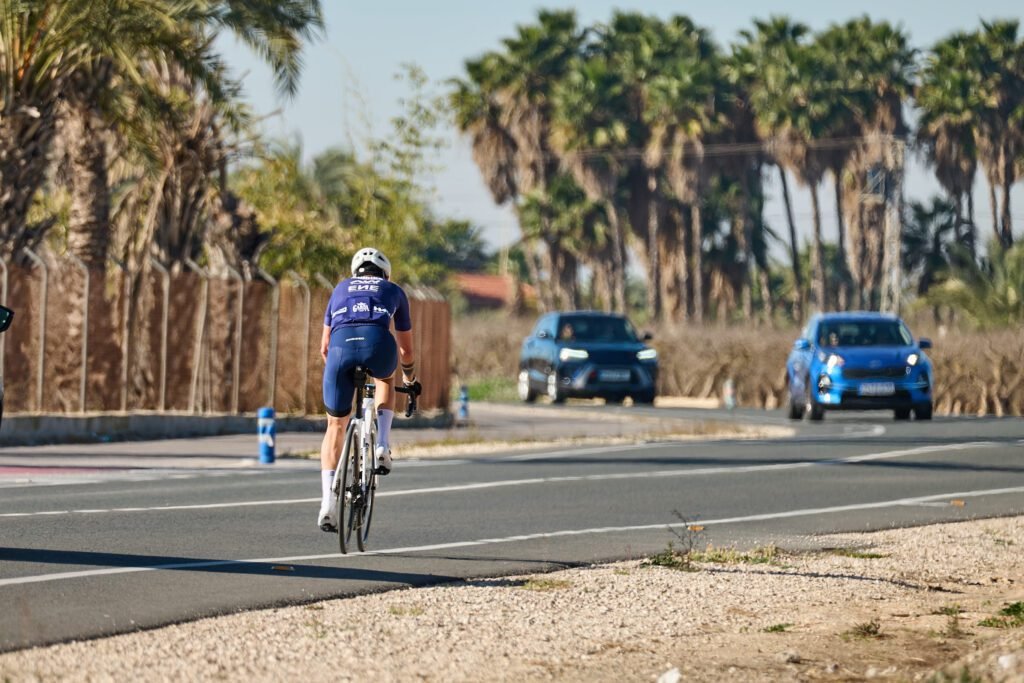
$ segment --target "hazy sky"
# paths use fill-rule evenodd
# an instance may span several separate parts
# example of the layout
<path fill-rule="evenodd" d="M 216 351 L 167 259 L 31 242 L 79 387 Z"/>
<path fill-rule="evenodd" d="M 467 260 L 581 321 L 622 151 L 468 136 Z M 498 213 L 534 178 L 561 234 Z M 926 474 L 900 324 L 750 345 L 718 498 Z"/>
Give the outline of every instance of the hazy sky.
<path fill-rule="evenodd" d="M 629 1 L 588 0 L 574 4 L 510 0 L 378 0 L 367 2 L 324 1 L 327 28 L 326 38 L 308 50 L 299 95 L 288 103 L 275 96 L 269 73 L 246 49 L 226 42 L 224 48 L 237 74 L 244 74 L 247 97 L 259 113 L 281 112 L 264 123 L 266 133 L 274 136 L 301 135 L 307 158 L 330 146 L 357 144 L 371 134 L 377 137 L 388 132 L 388 120 L 399 111 L 398 100 L 407 90 L 393 78 L 404 62 L 415 62 L 440 89 L 442 81 L 461 74 L 463 61 L 499 46 L 499 40 L 512 34 L 517 24 L 532 22 L 539 8 L 575 8 L 582 24 L 608 20 L 614 9 L 633 10 L 663 17 L 684 13 L 709 30 L 721 45 L 730 42 L 757 17 L 784 13 L 817 29 L 861 14 L 898 23 L 910 32 L 914 46 L 925 47 L 953 31 L 974 29 L 982 18 L 1024 18 L 1021 0 L 931 1 L 865 0 L 852 4 L 804 0 L 778 0 L 771 4 L 751 0 L 709 1 L 665 0 Z M 451 145 L 439 159 L 444 168 L 436 178 L 438 214 L 471 220 L 481 226 L 487 239 L 496 246 L 517 240 L 519 232 L 511 212 L 494 206 L 470 157 L 468 143 L 451 132 Z M 926 198 L 938 190 L 929 173 L 914 164 L 909 171 L 907 198 Z M 991 234 L 987 187 L 980 182 L 976 192 L 977 219 L 984 240 Z M 809 230 L 809 198 L 798 188 L 796 211 L 802 232 Z M 766 208 L 766 218 L 777 230 L 784 230 L 781 202 L 772 198 Z M 1014 198 L 1016 233 L 1024 222 L 1024 193 L 1018 185 Z M 826 187 L 822 194 L 826 218 L 833 210 L 827 200 L 833 192 Z M 826 239 L 834 239 L 834 221 L 825 222 Z M 769 182 L 767 192 L 777 194 L 778 189 Z"/>

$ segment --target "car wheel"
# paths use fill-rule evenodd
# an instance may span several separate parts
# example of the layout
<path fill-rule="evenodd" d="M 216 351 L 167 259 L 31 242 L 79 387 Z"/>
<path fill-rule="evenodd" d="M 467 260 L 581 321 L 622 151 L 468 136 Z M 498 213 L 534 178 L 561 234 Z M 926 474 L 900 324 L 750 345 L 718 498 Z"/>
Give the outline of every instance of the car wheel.
<path fill-rule="evenodd" d="M 797 421 L 802 420 L 806 412 L 806 404 L 798 403 L 791 394 L 789 401 L 788 419 Z"/>
<path fill-rule="evenodd" d="M 649 391 L 638 395 L 634 395 L 633 398 L 634 404 L 645 405 L 653 405 L 657 394 L 653 391 Z"/>
<path fill-rule="evenodd" d="M 815 401 L 811 393 L 810 377 L 805 379 L 805 385 L 807 389 L 806 406 L 805 410 L 810 421 L 822 421 L 824 418 L 825 410 L 821 405 Z"/>
<path fill-rule="evenodd" d="M 531 403 L 535 401 L 538 395 L 530 384 L 529 370 L 524 369 L 519 372 L 517 383 L 517 390 L 520 400 L 527 403 Z"/>
<path fill-rule="evenodd" d="M 894 410 L 894 419 L 898 421 L 902 421 L 909 420 L 911 415 L 911 408 L 900 408 Z"/>
<path fill-rule="evenodd" d="M 916 420 L 931 420 L 933 412 L 933 404 L 931 402 L 917 405 L 914 409 L 914 416 Z"/>
<path fill-rule="evenodd" d="M 547 384 L 547 395 L 551 402 L 557 404 L 563 403 L 566 399 L 565 395 L 558 385 L 557 376 L 555 372 L 548 375 Z"/>

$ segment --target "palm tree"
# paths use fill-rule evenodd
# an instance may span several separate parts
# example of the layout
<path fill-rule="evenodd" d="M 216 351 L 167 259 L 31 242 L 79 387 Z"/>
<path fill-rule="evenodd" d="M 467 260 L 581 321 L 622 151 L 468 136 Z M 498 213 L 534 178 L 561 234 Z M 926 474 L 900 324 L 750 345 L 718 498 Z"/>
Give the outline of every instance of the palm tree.
<path fill-rule="evenodd" d="M 165 98 L 155 96 L 152 87 L 139 93 L 127 88 L 121 73 L 127 69 L 147 71 L 147 61 L 153 61 L 158 68 L 148 70 L 149 75 L 173 77 L 174 83 L 161 83 L 164 88 L 179 88 L 189 91 L 198 99 L 209 98 L 212 108 L 207 114 L 217 116 L 217 110 L 224 102 L 219 92 L 193 87 L 194 75 L 172 61 L 161 65 L 145 53 L 138 53 L 122 64 L 102 57 L 80 70 L 73 82 L 65 118 L 71 174 L 72 208 L 68 232 L 69 249 L 95 268 L 104 268 L 110 235 L 109 211 L 110 191 L 107 175 L 107 125 L 113 126 L 120 134 L 141 147 L 151 146 L 151 137 L 136 139 L 131 135 L 140 129 L 137 119 L 145 116 L 164 120 L 168 132 L 179 128 Z M 183 32 L 194 35 L 199 43 L 209 43 L 211 33 L 228 30 L 260 56 L 272 68 L 279 93 L 288 97 L 296 92 L 301 71 L 301 53 L 306 41 L 314 38 L 324 25 L 319 0 L 219 0 L 210 3 L 206 13 L 192 18 L 192 22 L 181 27 Z M 217 165 L 203 169 L 195 178 L 201 185 L 209 184 L 207 178 L 218 171 Z M 178 187 L 180 193 L 202 192 L 201 187 Z M 173 174 L 167 178 L 167 186 L 173 188 L 179 179 Z M 220 143 L 211 137 L 209 141 L 216 148 Z M 210 118 L 205 127 L 209 131 L 213 122 Z M 205 206 L 196 216 L 204 215 Z"/>
<path fill-rule="evenodd" d="M 971 58 L 971 65 L 981 73 L 979 93 L 983 106 L 976 135 L 980 160 L 988 177 L 992 202 L 993 228 L 997 238 L 1005 248 L 1013 244 L 1012 223 L 1010 205 L 1011 189 L 1016 181 L 1020 158 L 1024 153 L 1024 133 L 1020 125 L 1024 120 L 1024 45 L 1018 39 L 1019 21 L 982 22 L 982 29 L 974 42 Z M 996 200 L 996 187 L 1002 190 L 1001 203 Z"/>
<path fill-rule="evenodd" d="M 832 27 L 818 38 L 820 47 L 837 65 L 836 72 L 841 82 L 840 95 L 846 103 L 840 114 L 846 120 L 838 122 L 835 136 L 860 140 L 855 146 L 840 146 L 833 154 L 833 172 L 836 179 L 836 195 L 840 229 L 839 251 L 843 279 L 847 277 L 847 263 L 856 287 L 855 306 L 862 307 L 866 302 L 865 293 L 877 287 L 880 273 L 865 271 L 864 263 L 882 263 L 882 253 L 866 254 L 867 248 L 881 249 L 885 243 L 883 224 L 865 219 L 871 215 L 861 210 L 860 197 L 865 193 L 865 181 L 870 169 L 882 167 L 890 175 L 896 171 L 897 159 L 894 140 L 902 140 L 908 131 L 903 115 L 903 108 L 913 89 L 916 51 L 909 46 L 909 39 L 904 31 L 886 22 L 874 22 L 865 16 Z M 846 212 L 850 217 L 850 249 L 845 248 L 842 211 L 843 193 L 839 180 L 845 168 L 851 202 Z M 883 255 L 894 265 L 899 265 L 898 229 L 893 227 L 889 233 L 896 232 L 895 253 Z M 889 197 L 888 202 L 899 201 L 898 197 Z"/>
<path fill-rule="evenodd" d="M 926 56 L 915 95 L 919 116 L 917 138 L 929 163 L 933 165 L 937 180 L 953 201 L 956 219 L 956 234 L 958 239 L 966 244 L 972 257 L 976 256 L 976 232 L 974 228 L 973 190 L 978 161 L 976 134 L 979 125 L 978 117 L 982 109 L 980 86 L 981 75 L 972 65 L 970 60 L 974 50 L 973 37 L 963 32 L 939 41 Z M 967 203 L 965 216 L 964 198 Z"/>
<path fill-rule="evenodd" d="M 203 42 L 186 29 L 195 22 L 203 22 L 210 16 L 205 3 L 185 1 L 172 3 L 113 0 L 0 0 L 0 207 L 0 239 L 11 253 L 42 239 L 40 226 L 28 225 L 27 216 L 32 199 L 45 182 L 49 155 L 56 135 L 60 101 L 75 91 L 90 74 L 103 79 L 112 73 L 134 88 L 145 89 L 145 80 L 137 66 L 141 56 L 170 58 L 212 91 L 217 91 L 220 67 Z M 87 177 L 82 186 L 93 186 L 97 183 Z"/>
<path fill-rule="evenodd" d="M 916 290 L 918 297 L 925 298 L 932 287 L 939 283 L 949 269 L 953 250 L 957 248 L 958 219 L 955 204 L 940 197 L 933 197 L 929 206 L 916 201 L 910 203 L 910 214 L 904 226 L 901 255 L 904 275 L 917 279 Z M 934 320 L 939 321 L 938 307 L 933 307 Z"/>
<path fill-rule="evenodd" d="M 586 56 L 576 61 L 570 73 L 556 85 L 555 99 L 557 103 L 552 140 L 577 183 L 592 201 L 602 201 L 611 232 L 612 261 L 608 264 L 611 289 L 611 309 L 617 311 L 625 310 L 626 218 L 619 192 L 629 159 L 631 143 L 638 135 L 628 127 L 638 125 L 638 120 L 627 115 L 635 104 L 626 83 L 615 68 L 607 30 L 587 49 Z"/>
<path fill-rule="evenodd" d="M 555 114 L 553 91 L 578 53 L 584 37 L 577 27 L 575 13 L 570 11 L 553 12 L 541 11 L 536 24 L 518 26 L 516 35 L 503 41 L 503 51 L 488 53 L 481 58 L 465 63 L 468 79 L 455 81 L 450 101 L 460 130 L 471 135 L 474 157 L 496 202 L 516 201 L 521 197 L 534 192 L 544 193 L 548 185 L 559 172 L 559 158 L 551 143 Z M 557 244 L 557 237 L 545 228 L 541 239 L 550 247 Z"/>
<path fill-rule="evenodd" d="M 739 33 L 744 42 L 733 46 L 732 57 L 727 64 L 731 80 L 746 92 L 753 112 L 759 136 L 774 143 L 780 138 L 786 124 L 785 110 L 788 106 L 784 92 L 796 60 L 796 54 L 805 44 L 810 31 L 806 25 L 795 22 L 784 16 L 774 16 L 767 20 L 754 20 L 755 31 L 744 30 Z M 778 169 L 788 228 L 792 276 L 795 284 L 793 306 L 795 319 L 799 321 L 803 315 L 803 279 L 800 266 L 799 248 L 785 165 L 773 154 L 767 157 Z"/>
<path fill-rule="evenodd" d="M 653 132 L 645 156 L 659 158 L 666 169 L 664 173 L 675 200 L 690 205 L 691 245 L 689 251 L 691 288 L 693 293 L 693 319 L 698 322 L 703 320 L 705 292 L 703 256 L 702 182 L 708 171 L 702 150 L 703 144 L 722 130 L 720 111 L 724 102 L 732 103 L 732 93 L 726 93 L 726 84 L 722 76 L 721 58 L 707 31 L 698 27 L 687 17 L 675 16 L 663 26 L 663 73 L 653 78 L 645 119 Z M 656 144 L 668 150 L 652 154 Z"/>
<path fill-rule="evenodd" d="M 950 278 L 940 285 L 932 288 L 925 299 L 933 306 L 951 306 L 980 329 L 1024 325 L 1024 297 L 1020 296 L 1024 289 L 1024 245 L 1018 244 L 1006 250 L 998 240 L 993 240 L 988 247 L 988 257 L 978 264 L 970 260 L 954 270 Z"/>
<path fill-rule="evenodd" d="M 765 85 L 752 92 L 752 103 L 759 117 L 775 135 L 772 141 L 775 156 L 810 191 L 813 211 L 813 234 L 811 256 L 812 290 L 815 305 L 823 311 L 829 303 L 822 235 L 821 211 L 818 189 L 830 165 L 830 147 L 822 142 L 832 139 L 836 121 L 844 121 L 843 103 L 839 91 L 841 86 L 833 64 L 821 52 L 815 44 L 798 44 L 776 54 L 777 60 L 764 66 Z"/>

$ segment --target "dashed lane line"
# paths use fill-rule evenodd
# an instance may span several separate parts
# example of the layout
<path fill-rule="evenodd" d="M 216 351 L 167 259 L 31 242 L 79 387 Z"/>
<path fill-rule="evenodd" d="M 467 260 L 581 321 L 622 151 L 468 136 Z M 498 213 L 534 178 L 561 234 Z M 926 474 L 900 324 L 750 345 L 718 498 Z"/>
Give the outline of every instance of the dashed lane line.
<path fill-rule="evenodd" d="M 571 475 L 469 483 L 401 490 L 384 490 L 377 493 L 377 497 L 393 497 L 444 493 L 547 484 L 637 479 L 743 474 L 851 464 L 941 452 L 988 448 L 998 445 L 994 442 L 973 442 L 962 444 L 944 444 L 853 456 L 836 459 L 765 465 L 726 466 L 585 475 Z M 302 504 L 319 502 L 319 498 L 284 499 L 140 507 L 124 507 L 104 509 L 82 509 L 0 513 L 0 518 L 18 518 L 59 515 L 178 511 Z"/>
<path fill-rule="evenodd" d="M 343 555 L 339 553 L 235 560 L 213 560 L 197 562 L 184 562 L 145 566 L 116 567 L 15 577 L 0 580 L 0 587 L 163 570 L 191 570 L 234 565 L 279 564 L 358 557 L 358 555 Z M 848 512 L 916 505 L 947 499 L 960 499 L 1011 494 L 1024 492 L 1024 487 L 951 492 L 917 497 L 816 508 L 809 508 L 700 521 L 703 526 L 737 524 L 800 517 L 809 517 Z M 563 530 L 447 543 L 384 549 L 362 553 L 367 556 L 382 556 L 455 549 L 578 536 L 660 530 L 678 524 L 678 520 L 672 522 L 642 525 Z"/>

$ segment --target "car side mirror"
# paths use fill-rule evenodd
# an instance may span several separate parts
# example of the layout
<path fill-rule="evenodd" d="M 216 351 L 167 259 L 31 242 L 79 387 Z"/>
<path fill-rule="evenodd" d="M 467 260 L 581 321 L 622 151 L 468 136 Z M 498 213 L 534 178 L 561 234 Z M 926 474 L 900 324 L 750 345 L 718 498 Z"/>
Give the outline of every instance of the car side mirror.
<path fill-rule="evenodd" d="M 918 342 L 918 347 L 923 350 L 925 349 L 929 349 L 933 347 L 932 340 L 925 338 L 921 338 Z"/>
<path fill-rule="evenodd" d="M 4 332 L 9 328 L 14 316 L 14 311 L 4 306 L 0 306 L 0 332 Z"/>
<path fill-rule="evenodd" d="M 654 335 L 650 332 L 645 332 L 642 336 L 642 341 L 646 342 L 651 341 L 654 339 Z"/>
<path fill-rule="evenodd" d="M 537 338 L 542 339 L 547 339 L 551 337 L 551 335 L 546 330 L 542 330 L 537 333 Z"/>
<path fill-rule="evenodd" d="M 811 346 L 810 341 L 804 338 L 800 338 L 794 342 L 793 347 L 795 350 L 802 351 L 810 349 Z"/>

